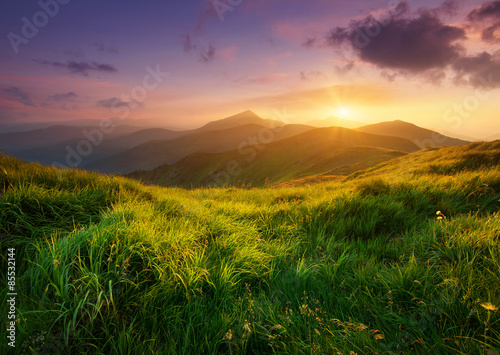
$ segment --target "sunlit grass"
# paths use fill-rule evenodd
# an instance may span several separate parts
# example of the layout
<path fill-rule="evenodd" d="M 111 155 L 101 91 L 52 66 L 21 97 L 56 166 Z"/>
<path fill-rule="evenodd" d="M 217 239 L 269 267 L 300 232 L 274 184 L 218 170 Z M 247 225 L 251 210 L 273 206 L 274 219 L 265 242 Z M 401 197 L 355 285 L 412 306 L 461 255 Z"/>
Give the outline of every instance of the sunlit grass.
<path fill-rule="evenodd" d="M 419 152 L 399 163 L 394 161 L 343 180 L 289 188 L 240 189 L 236 188 L 187 190 L 146 187 L 132 181 L 76 171 L 56 170 L 0 157 L 0 227 L 2 255 L 7 247 L 17 247 L 18 324 L 17 346 L 26 353 L 175 354 L 249 353 L 306 354 L 467 354 L 498 353 L 500 348 L 500 247 L 500 168 L 495 157 L 500 148 L 497 143 Z M 2 256 L 2 276 L 5 280 L 6 262 Z M 0 346 L 5 349 L 5 336 Z"/>

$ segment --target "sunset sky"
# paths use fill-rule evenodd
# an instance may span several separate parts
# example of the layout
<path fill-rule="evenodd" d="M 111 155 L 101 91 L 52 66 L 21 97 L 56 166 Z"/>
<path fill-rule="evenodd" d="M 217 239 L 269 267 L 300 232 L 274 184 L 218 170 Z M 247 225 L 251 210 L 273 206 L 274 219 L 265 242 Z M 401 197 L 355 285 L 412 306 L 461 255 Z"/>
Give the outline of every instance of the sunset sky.
<path fill-rule="evenodd" d="M 50 121 L 61 122 L 85 119 L 125 118 L 123 122 L 181 128 L 190 128 L 249 109 L 263 117 L 277 119 L 275 112 L 286 112 L 290 122 L 297 123 L 334 116 L 367 124 L 398 119 L 452 134 L 484 139 L 500 134 L 500 1 L 452 1 L 338 0 L 217 0 L 213 1 L 129 0 L 40 0 L 3 0 L 0 15 L 1 48 L 0 57 L 0 125 Z"/>

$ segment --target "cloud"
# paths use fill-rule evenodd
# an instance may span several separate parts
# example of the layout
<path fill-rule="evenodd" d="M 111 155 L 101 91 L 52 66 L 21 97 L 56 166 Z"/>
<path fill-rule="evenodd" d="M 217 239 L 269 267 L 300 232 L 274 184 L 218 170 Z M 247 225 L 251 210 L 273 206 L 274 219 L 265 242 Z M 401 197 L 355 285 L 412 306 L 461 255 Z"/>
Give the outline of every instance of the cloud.
<path fill-rule="evenodd" d="M 200 61 L 204 63 L 208 63 L 213 61 L 215 58 L 216 50 L 215 46 L 213 42 L 211 42 L 208 47 L 201 50 L 200 53 Z"/>
<path fill-rule="evenodd" d="M 129 107 L 131 108 L 144 107 L 144 104 L 139 102 L 135 100 L 127 101 L 123 101 L 120 99 L 116 97 L 112 97 L 112 98 L 100 100 L 97 101 L 96 104 L 99 107 L 110 109 L 122 107 Z"/>
<path fill-rule="evenodd" d="M 117 54 L 119 53 L 119 49 L 117 46 L 113 45 L 106 45 L 102 42 L 95 42 L 94 45 L 98 51 L 111 54 Z"/>
<path fill-rule="evenodd" d="M 500 1 L 491 1 L 484 4 L 476 8 L 469 13 L 467 17 L 469 21 L 481 21 L 487 19 L 500 19 Z"/>
<path fill-rule="evenodd" d="M 421 9 L 417 17 L 411 16 L 407 2 L 402 2 L 393 10 L 389 12 L 389 18 L 384 20 L 377 20 L 371 14 L 359 20 L 353 20 L 349 26 L 344 28 L 338 27 L 331 30 L 327 36 L 327 41 L 331 46 L 346 45 L 352 49 L 362 60 L 383 69 L 393 69 L 415 73 L 423 72 L 431 69 L 444 68 L 461 56 L 464 51 L 462 46 L 456 42 L 465 39 L 465 31 L 460 28 L 443 24 L 439 18 L 431 11 Z"/>
<path fill-rule="evenodd" d="M 488 2 L 478 7 L 473 10 L 468 14 L 467 19 L 471 24 L 482 31 L 482 39 L 487 42 L 500 42 L 500 37 L 497 33 L 500 28 L 500 1 L 491 1 L 493 2 Z"/>
<path fill-rule="evenodd" d="M 76 103 L 79 96 L 73 92 L 67 92 L 69 93 L 51 95 L 47 97 L 48 98 L 39 105 L 42 107 L 49 108 L 56 108 L 64 110 L 76 110 L 80 108 Z"/>
<path fill-rule="evenodd" d="M 431 10 L 434 14 L 438 16 L 442 14 L 452 16 L 456 15 L 458 12 L 460 7 L 457 1 L 453 0 L 446 0 L 442 5 L 438 7 Z"/>
<path fill-rule="evenodd" d="M 73 92 L 69 92 L 65 94 L 58 94 L 52 95 L 47 98 L 47 100 L 52 101 L 60 102 L 65 101 L 71 101 L 77 98 L 79 96 Z"/>
<path fill-rule="evenodd" d="M 473 56 L 465 56 L 456 61 L 453 66 L 456 73 L 455 82 L 458 84 L 463 84 L 467 83 L 474 87 L 489 88 L 500 88 L 500 55 L 492 55 L 486 52 L 484 52 Z"/>
<path fill-rule="evenodd" d="M 53 61 L 37 60 L 35 58 L 35 62 L 59 68 L 67 69 L 71 73 L 80 74 L 78 75 L 88 76 L 90 71 L 102 72 L 106 72 L 111 73 L 117 72 L 117 69 L 113 65 L 107 64 L 103 64 L 95 62 L 86 62 L 68 61 L 64 63 L 62 62 Z"/>
<path fill-rule="evenodd" d="M 17 87 L 12 87 L 4 89 L 4 93 L 6 94 L 6 98 L 11 101 L 13 101 L 21 103 L 26 106 L 35 107 L 37 106 L 32 102 L 32 101 L 29 95 L 29 94 Z"/>
<path fill-rule="evenodd" d="M 314 70 L 315 71 L 310 71 L 304 72 L 306 71 L 301 71 L 299 74 L 301 81 L 308 81 L 316 78 L 320 78 L 324 79 L 326 78 L 325 74 L 320 71 Z"/>

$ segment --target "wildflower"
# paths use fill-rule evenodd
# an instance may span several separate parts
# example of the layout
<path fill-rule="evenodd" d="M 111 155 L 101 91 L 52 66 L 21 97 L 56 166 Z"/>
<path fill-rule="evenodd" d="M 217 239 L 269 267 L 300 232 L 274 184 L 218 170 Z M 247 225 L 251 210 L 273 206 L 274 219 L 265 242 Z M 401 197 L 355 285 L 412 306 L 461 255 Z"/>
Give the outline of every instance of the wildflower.
<path fill-rule="evenodd" d="M 57 268 L 59 264 L 59 261 L 57 259 L 53 260 L 54 269 L 55 268 Z"/>
<path fill-rule="evenodd" d="M 233 336 L 232 334 L 232 330 L 230 329 L 225 335 L 223 339 L 224 340 L 229 340 L 229 341 L 231 340 Z"/>
<path fill-rule="evenodd" d="M 487 303 L 482 303 L 481 306 L 487 310 L 490 311 L 497 311 L 498 309 L 498 307 L 497 307 L 490 302 L 485 302 Z"/>
<path fill-rule="evenodd" d="M 440 220 L 445 220 L 446 218 L 446 217 L 441 211 L 437 211 L 436 214 L 438 216 L 437 219 Z"/>

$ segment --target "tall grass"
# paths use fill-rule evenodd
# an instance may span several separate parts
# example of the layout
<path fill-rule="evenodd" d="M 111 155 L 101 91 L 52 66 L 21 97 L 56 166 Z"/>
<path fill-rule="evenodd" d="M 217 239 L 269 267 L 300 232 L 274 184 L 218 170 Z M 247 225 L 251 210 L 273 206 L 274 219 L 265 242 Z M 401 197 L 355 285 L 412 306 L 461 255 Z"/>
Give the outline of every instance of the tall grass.
<path fill-rule="evenodd" d="M 76 171 L 56 170 L 0 157 L 0 225 L 2 260 L 2 279 L 6 279 L 5 249 L 14 246 L 17 250 L 18 323 L 17 353 L 176 354 L 377 354 L 494 354 L 500 351 L 500 255 L 500 166 L 488 157 L 497 155 L 500 146 L 492 144 L 419 152 L 410 158 L 418 162 L 403 171 L 393 168 L 409 160 L 396 161 L 349 177 L 344 181 L 289 188 L 239 189 L 235 188 L 189 190 L 146 187 L 132 181 Z M 459 169 L 448 169 L 454 162 L 471 160 Z M 8 349 L 3 336 L 1 349 Z"/>

